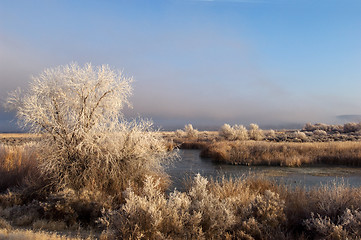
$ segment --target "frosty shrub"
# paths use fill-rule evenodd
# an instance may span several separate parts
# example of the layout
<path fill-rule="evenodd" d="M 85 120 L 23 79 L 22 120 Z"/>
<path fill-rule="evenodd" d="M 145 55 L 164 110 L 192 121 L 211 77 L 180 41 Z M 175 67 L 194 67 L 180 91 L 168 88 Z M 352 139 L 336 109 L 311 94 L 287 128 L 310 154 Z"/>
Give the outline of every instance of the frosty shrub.
<path fill-rule="evenodd" d="M 185 132 L 183 130 L 179 129 L 178 128 L 175 132 L 176 137 L 180 138 L 185 136 Z"/>
<path fill-rule="evenodd" d="M 248 131 L 250 139 L 253 140 L 259 141 L 260 140 L 264 139 L 264 135 L 262 130 L 261 130 L 257 124 L 251 123 L 249 127 L 249 131 Z"/>
<path fill-rule="evenodd" d="M 217 196 L 211 193 L 207 188 L 209 181 L 198 174 L 194 179 L 191 188 L 188 192 L 183 193 L 175 191 L 169 194 L 168 199 L 159 188 L 159 180 L 156 180 L 151 177 L 147 177 L 142 192 L 138 195 L 129 187 L 126 192 L 126 203 L 118 210 L 105 212 L 101 222 L 109 228 L 107 235 L 120 239 L 225 239 L 227 232 L 232 229 L 236 221 L 234 204 L 230 201 L 226 199 L 221 199 Z"/>
<path fill-rule="evenodd" d="M 270 138 L 276 138 L 276 132 L 272 129 L 270 129 L 266 134 L 267 137 Z"/>
<path fill-rule="evenodd" d="M 234 125 L 233 128 L 235 132 L 236 140 L 247 140 L 249 138 L 248 135 L 247 129 L 242 125 Z"/>
<path fill-rule="evenodd" d="M 347 184 L 343 182 L 339 183 L 335 182 L 328 184 L 312 190 L 310 193 L 310 201 L 315 202 L 313 212 L 320 214 L 322 216 L 327 216 L 334 222 L 338 219 L 339 215 L 343 212 L 348 208 L 352 210 L 359 208 L 361 204 L 360 192 L 356 189 L 351 188 Z"/>
<path fill-rule="evenodd" d="M 343 129 L 344 133 L 356 132 L 361 130 L 361 123 L 346 123 L 345 125 L 344 123 Z"/>
<path fill-rule="evenodd" d="M 235 136 L 233 128 L 228 124 L 223 124 L 225 125 L 222 125 L 219 131 L 219 135 L 222 137 L 223 137 L 228 140 L 234 140 Z"/>
<path fill-rule="evenodd" d="M 156 180 L 151 177 L 147 177 L 143 188 L 141 194 L 136 194 L 132 188 L 128 188 L 126 192 L 126 202 L 121 209 L 112 211 L 105 212 L 101 222 L 106 225 L 108 230 L 107 235 L 119 239 L 202 239 L 203 233 L 200 227 L 201 216 L 200 213 L 189 213 L 191 199 L 187 194 L 176 191 L 172 192 L 167 199 L 159 185 L 159 180 Z"/>
<path fill-rule="evenodd" d="M 243 125 L 237 125 L 231 126 L 228 124 L 224 124 L 219 131 L 219 135 L 223 137 L 228 140 L 246 140 L 248 139 L 248 135 L 247 130 Z"/>
<path fill-rule="evenodd" d="M 357 210 L 353 211 L 349 209 L 346 209 L 336 222 L 332 221 L 328 216 L 322 218 L 318 213 L 316 217 L 312 212 L 311 218 L 304 221 L 306 228 L 311 231 L 320 239 L 359 239 L 361 232 L 361 212 Z"/>
<path fill-rule="evenodd" d="M 312 132 L 316 130 L 322 130 L 327 132 L 327 133 L 346 132 L 344 133 L 357 131 L 357 129 L 361 129 L 360 126 L 360 124 L 352 123 L 347 123 L 344 125 L 331 125 L 320 123 L 313 124 L 309 123 L 306 123 L 303 128 L 302 131 L 305 131 Z"/>
<path fill-rule="evenodd" d="M 301 140 L 306 141 L 308 139 L 307 135 L 303 132 L 297 131 L 296 130 L 293 134 L 294 137 Z"/>
<path fill-rule="evenodd" d="M 186 124 L 184 128 L 184 132 L 186 136 L 186 137 L 191 138 L 197 138 L 199 133 L 198 130 L 193 128 L 192 124 L 187 124 L 187 126 Z"/>
<path fill-rule="evenodd" d="M 312 131 L 312 132 L 316 130 L 321 130 L 326 131 L 326 132 L 331 130 L 333 125 L 329 125 L 321 123 L 312 124 L 310 123 L 306 123 L 303 128 L 302 130 L 305 131 Z"/>
<path fill-rule="evenodd" d="M 161 165 L 170 155 L 162 139 L 152 129 L 152 122 L 143 119 L 128 121 L 124 118 L 121 112 L 124 105 L 130 105 L 128 99 L 132 91 L 131 83 L 133 78 L 124 77 L 121 72 L 114 71 L 106 65 L 94 67 L 89 63 L 81 67 L 77 63 L 44 70 L 40 75 L 33 78 L 28 91 L 23 94 L 16 92 L 10 95 L 8 102 L 16 111 L 20 123 L 34 133 L 43 134 L 39 156 L 41 173 L 51 187 L 58 190 L 67 187 L 75 189 L 88 188 L 94 188 L 103 190 L 109 193 L 118 193 L 123 190 L 130 180 L 134 184 L 142 184 L 145 175 L 158 175 L 163 173 Z"/>
<path fill-rule="evenodd" d="M 305 225 L 308 230 L 313 232 L 313 234 L 319 237 L 315 239 L 326 239 L 335 240 L 348 239 L 347 236 L 347 232 L 343 229 L 342 225 L 338 225 L 332 222 L 329 217 L 325 217 L 323 218 L 319 215 L 318 214 L 316 218 L 312 212 L 312 217 L 309 219 L 305 220 Z"/>
<path fill-rule="evenodd" d="M 265 190 L 264 194 L 258 194 L 250 204 L 248 212 L 248 216 L 246 215 L 242 223 L 238 232 L 238 237 L 242 239 L 285 239 L 281 229 L 286 222 L 286 217 L 284 211 L 285 205 L 285 201 L 281 199 L 278 194 L 273 192 L 269 190 Z"/>
<path fill-rule="evenodd" d="M 269 190 L 265 190 L 264 195 L 257 195 L 253 202 L 251 203 L 250 207 L 256 220 L 262 223 L 271 227 L 276 227 L 282 224 L 286 221 L 284 211 L 285 204 L 284 200 L 281 200 L 278 194 L 273 192 Z"/>
<path fill-rule="evenodd" d="M 315 136 L 327 136 L 327 132 L 323 130 L 314 130 L 313 133 Z"/>
<path fill-rule="evenodd" d="M 226 233 L 226 231 L 231 229 L 236 222 L 235 211 L 235 207 L 232 203 L 232 201 L 227 201 L 227 199 L 222 199 L 218 196 L 214 194 L 207 189 L 208 180 L 198 174 L 194 178 L 192 186 L 189 192 L 189 195 L 191 199 L 191 208 L 192 212 L 197 212 L 201 214 L 201 225 L 202 229 L 206 234 L 207 239 L 209 239 L 213 236 L 218 236 L 220 237 Z"/>

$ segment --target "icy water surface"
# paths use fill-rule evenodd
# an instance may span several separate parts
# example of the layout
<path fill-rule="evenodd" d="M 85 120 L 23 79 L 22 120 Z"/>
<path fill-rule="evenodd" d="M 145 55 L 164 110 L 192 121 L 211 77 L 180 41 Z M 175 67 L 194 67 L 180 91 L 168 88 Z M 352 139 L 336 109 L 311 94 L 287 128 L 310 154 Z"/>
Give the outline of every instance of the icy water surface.
<path fill-rule="evenodd" d="M 304 167 L 285 167 L 263 166 L 249 166 L 231 165 L 213 162 L 210 158 L 201 158 L 199 155 L 201 150 L 180 150 L 180 159 L 167 168 L 167 173 L 170 174 L 173 183 L 172 188 L 176 187 L 179 190 L 184 190 L 184 180 L 199 173 L 203 176 L 210 177 L 219 177 L 223 176 L 228 177 L 237 177 L 250 175 L 262 175 L 277 182 L 292 186 L 310 187 L 323 185 L 331 183 L 339 183 L 344 182 L 352 187 L 357 187 L 361 186 L 361 168 L 355 168 L 349 167 L 324 165 Z"/>

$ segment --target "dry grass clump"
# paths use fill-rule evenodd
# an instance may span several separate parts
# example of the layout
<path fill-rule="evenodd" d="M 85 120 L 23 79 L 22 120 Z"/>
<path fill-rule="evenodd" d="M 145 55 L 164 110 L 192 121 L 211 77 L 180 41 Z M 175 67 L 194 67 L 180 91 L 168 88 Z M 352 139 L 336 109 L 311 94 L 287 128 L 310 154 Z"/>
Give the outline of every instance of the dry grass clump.
<path fill-rule="evenodd" d="M 361 166 L 361 142 L 342 142 L 298 143 L 283 142 L 279 143 L 273 142 L 234 141 L 233 141 L 224 141 L 211 144 L 204 150 L 202 152 L 202 156 L 210 157 L 216 160 L 233 164 L 252 165 L 268 165 L 291 166 L 300 166 L 306 164 L 314 164 L 319 163 L 343 165 L 356 166 Z"/>
<path fill-rule="evenodd" d="M 358 210 L 361 206 L 361 188 L 352 188 L 344 183 L 330 183 L 330 184 L 314 188 L 308 191 L 304 189 L 300 188 L 284 191 L 283 196 L 286 202 L 285 212 L 287 217 L 287 228 L 291 231 L 299 234 L 304 233 L 311 235 L 313 240 L 317 235 L 321 239 L 326 236 L 320 237 L 315 229 L 311 230 L 311 225 L 316 223 L 315 219 L 324 219 L 326 218 L 336 225 L 345 211 L 353 211 Z M 361 231 L 361 221 L 359 227 Z"/>
<path fill-rule="evenodd" d="M 76 237 L 72 237 L 62 236 L 56 233 L 52 233 L 39 231 L 25 230 L 13 230 L 1 229 L 0 227 L 0 239 L 7 240 L 24 240 L 22 239 L 31 240 L 70 240 L 93 239 L 90 237 L 86 238 Z"/>
<path fill-rule="evenodd" d="M 0 144 L 0 192 L 2 192 L 9 188 L 22 186 L 26 183 L 29 178 L 38 176 L 39 175 L 37 167 L 38 165 L 38 153 L 36 148 L 38 144 L 32 142 L 19 145 L 8 145 Z"/>
<path fill-rule="evenodd" d="M 338 184 L 332 183 L 316 188 L 314 188 L 307 192 L 299 189 L 294 191 L 288 191 L 286 199 L 287 205 L 286 212 L 289 228 L 295 232 L 307 234 L 312 239 L 357 239 L 361 230 L 361 225 L 359 209 L 361 206 L 361 188 L 351 188 L 344 183 Z"/>
<path fill-rule="evenodd" d="M 10 145 L 22 145 L 26 143 L 36 142 L 40 140 L 42 136 L 38 134 L 22 133 L 0 133 L 0 142 L 1 144 Z"/>
<path fill-rule="evenodd" d="M 199 131 L 196 129 L 194 129 L 192 124 L 187 124 L 186 126 L 185 124 L 184 130 L 181 130 L 179 129 L 175 131 L 176 136 L 179 138 L 197 139 L 199 134 Z"/>
<path fill-rule="evenodd" d="M 182 130 L 179 129 L 174 132 L 159 132 L 159 133 L 168 143 L 172 145 L 176 148 L 187 149 L 202 149 L 204 148 L 211 142 L 217 141 L 219 138 L 218 132 L 214 131 L 201 131 L 195 130 L 197 134 L 186 134 L 186 132 Z"/>
<path fill-rule="evenodd" d="M 4 219 L 0 217 L 0 229 L 2 229 L 11 230 L 12 228 L 10 224 Z"/>
<path fill-rule="evenodd" d="M 36 200 L 34 199 L 29 202 L 23 199 L 23 201 L 6 205 L 0 204 L 0 220 L 4 220 L 12 228 L 29 228 L 39 230 L 74 233 L 80 230 L 84 232 L 85 229 L 91 229 L 96 232 L 100 230 L 97 221 L 102 215 L 102 209 L 110 209 L 113 203 L 107 196 L 100 192 L 94 192 L 84 191 L 80 193 L 70 189 L 68 189 L 61 192 L 51 194 L 42 200 Z M 12 196 L 16 198 L 17 196 Z"/>

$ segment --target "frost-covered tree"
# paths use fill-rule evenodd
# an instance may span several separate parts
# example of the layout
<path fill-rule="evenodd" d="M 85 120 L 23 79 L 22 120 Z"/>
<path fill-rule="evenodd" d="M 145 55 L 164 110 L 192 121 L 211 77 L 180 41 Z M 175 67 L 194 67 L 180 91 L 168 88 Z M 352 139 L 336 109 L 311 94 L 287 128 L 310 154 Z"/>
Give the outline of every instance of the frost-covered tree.
<path fill-rule="evenodd" d="M 125 189 L 128 182 L 139 183 L 143 182 L 145 174 L 154 175 L 162 174 L 162 162 L 170 156 L 161 137 L 153 132 L 151 121 L 141 120 L 126 121 L 121 111 L 125 105 L 130 105 L 128 99 L 132 92 L 131 82 L 132 78 L 125 77 L 121 72 L 116 71 L 105 65 L 94 67 L 89 63 L 82 67 L 74 63 L 69 65 L 44 70 L 41 74 L 33 78 L 28 91 L 23 94 L 14 93 L 9 96 L 8 103 L 16 109 L 18 118 L 22 126 L 27 127 L 34 133 L 42 134 L 41 153 L 41 171 L 55 189 L 66 187 L 77 189 L 85 187 L 90 187 L 104 190 L 108 192 L 118 192 Z"/>
<path fill-rule="evenodd" d="M 257 124 L 251 123 L 249 126 L 249 131 L 248 131 L 250 139 L 253 140 L 259 141 L 260 140 L 264 139 L 264 135 L 262 130 L 261 130 Z"/>

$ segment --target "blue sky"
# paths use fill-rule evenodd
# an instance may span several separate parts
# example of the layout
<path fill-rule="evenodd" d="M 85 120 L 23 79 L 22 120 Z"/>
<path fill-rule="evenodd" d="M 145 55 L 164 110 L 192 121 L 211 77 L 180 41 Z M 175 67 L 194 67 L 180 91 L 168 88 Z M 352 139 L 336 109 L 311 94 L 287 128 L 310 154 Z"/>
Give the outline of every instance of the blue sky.
<path fill-rule="evenodd" d="M 149 117 L 164 128 L 180 127 L 189 122 L 198 128 L 218 126 L 224 123 L 248 124 L 254 122 L 264 126 L 274 126 L 312 122 L 336 123 L 341 121 L 337 115 L 361 115 L 361 1 L 348 0 L 174 0 L 85 1 L 55 0 L 34 1 L 0 0 L 0 98 L 4 99 L 8 91 L 18 87 L 25 88 L 32 75 L 36 75 L 46 68 L 69 63 L 75 61 L 79 63 L 108 64 L 114 68 L 123 69 L 125 74 L 135 78 L 132 110 L 125 110 L 127 116 L 138 116 Z M 12 131 L 11 115 L 0 110 L 0 131 Z"/>

